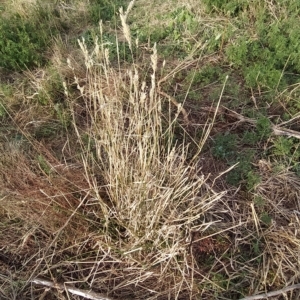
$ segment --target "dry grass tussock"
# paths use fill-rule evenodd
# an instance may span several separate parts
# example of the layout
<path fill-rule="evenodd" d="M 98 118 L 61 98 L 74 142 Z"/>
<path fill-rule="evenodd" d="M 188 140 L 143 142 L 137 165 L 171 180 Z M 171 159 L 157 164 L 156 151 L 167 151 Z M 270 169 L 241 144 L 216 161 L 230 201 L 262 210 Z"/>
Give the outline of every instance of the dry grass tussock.
<path fill-rule="evenodd" d="M 141 68 L 132 55 L 132 62 L 114 67 L 100 36 L 93 47 L 87 47 L 83 38 L 79 42 L 79 50 L 70 50 L 59 42 L 54 46 L 52 59 L 63 81 L 65 112 L 69 120 L 56 138 L 39 138 L 36 132 L 54 125 L 53 107 L 56 103 L 48 99 L 48 110 L 39 111 L 36 98 L 41 94 L 51 73 L 44 72 L 24 73 L 29 79 L 30 95 L 17 94 L 23 102 L 16 113 L 8 104 L 7 109 L 17 132 L 15 140 L 1 138 L 0 175 L 0 216 L 6 222 L 0 233 L 0 298 L 21 299 L 73 299 L 69 288 L 73 287 L 78 291 L 93 291 L 114 299 L 238 299 L 247 294 L 254 294 L 296 284 L 299 279 L 299 183 L 296 177 L 285 170 L 276 172 L 271 164 L 261 160 L 258 165 L 261 180 L 252 191 L 253 199 L 237 190 L 224 192 L 226 185 L 222 175 L 212 180 L 202 174 L 205 170 L 201 149 L 213 124 L 203 124 L 203 138 L 190 146 L 183 137 L 179 142 L 175 133 L 181 125 L 182 110 L 161 92 L 165 70 L 158 69 L 158 54 L 154 44 L 147 68 Z M 125 38 L 131 46 L 130 29 L 127 25 L 128 11 L 120 11 Z M 36 286 L 32 282 L 38 278 L 37 282 L 56 287 L 50 290 L 44 286 Z M 292 290 L 286 292 L 288 299 L 296 299 Z"/>
<path fill-rule="evenodd" d="M 86 74 L 86 84 L 82 87 L 75 76 L 82 99 L 80 105 L 70 97 L 69 101 L 73 117 L 73 123 L 80 144 L 85 174 L 90 186 L 90 190 L 101 209 L 96 216 L 102 220 L 102 230 L 106 233 L 98 242 L 100 261 L 110 260 L 112 265 L 116 265 L 113 270 L 101 271 L 110 282 L 114 277 L 125 276 L 124 280 L 118 279 L 118 284 L 111 288 L 115 291 L 134 287 L 134 294 L 138 296 L 147 294 L 149 298 L 158 296 L 176 298 L 183 294 L 191 296 L 197 291 L 193 283 L 194 279 L 195 262 L 189 248 L 192 233 L 208 227 L 209 223 L 203 222 L 205 213 L 215 205 L 222 195 L 213 193 L 205 183 L 205 177 L 196 174 L 198 160 L 191 164 L 187 164 L 188 145 L 176 143 L 173 131 L 177 116 L 162 116 L 162 99 L 156 89 L 157 55 L 155 46 L 151 58 L 151 71 L 149 83 L 143 82 L 135 64 L 128 69 L 122 71 L 111 68 L 106 51 L 101 44 L 97 44 L 92 52 L 88 51 L 83 41 L 79 43 L 85 56 Z M 82 118 L 75 113 L 84 109 L 86 118 L 84 128 L 82 129 Z"/>
<path fill-rule="evenodd" d="M 76 281 L 80 286 L 88 284 L 92 289 L 118 297 L 175 298 L 182 299 L 191 298 L 200 291 L 195 282 L 195 261 L 190 247 L 193 233 L 208 229 L 212 222 L 205 220 L 205 215 L 222 197 L 223 193 L 214 193 L 206 183 L 206 178 L 198 172 L 199 161 L 195 158 L 189 165 L 187 158 L 190 145 L 177 142 L 173 131 L 180 111 L 174 114 L 171 102 L 167 115 L 162 108 L 165 101 L 157 91 L 157 54 L 155 45 L 151 57 L 151 73 L 147 82 L 142 80 L 136 63 L 125 69 L 111 67 L 107 50 L 97 40 L 93 51 L 87 49 L 83 39 L 79 43 L 85 63 L 85 79 L 77 77 L 80 73 L 69 58 L 69 68 L 74 76 L 77 92 L 72 84 L 64 83 L 66 96 L 73 121 L 73 127 L 66 141 L 60 146 L 61 159 L 57 158 L 58 149 L 53 152 L 48 145 L 33 138 L 26 129 L 26 121 L 19 122 L 25 141 L 21 148 L 3 140 L 3 151 L 6 155 L 1 157 L 1 188 L 3 192 L 1 203 L 3 215 L 19 219 L 34 228 L 47 231 L 44 238 L 48 241 L 42 250 L 38 250 L 28 262 L 29 283 L 32 278 L 39 275 L 58 279 L 57 269 L 65 269 L 64 278 L 72 282 Z M 129 28 L 125 26 L 125 38 L 130 39 Z M 24 236 L 33 237 L 32 231 Z M 5 245 L 7 253 L 11 250 Z M 126 25 L 126 17 L 122 22 Z"/>

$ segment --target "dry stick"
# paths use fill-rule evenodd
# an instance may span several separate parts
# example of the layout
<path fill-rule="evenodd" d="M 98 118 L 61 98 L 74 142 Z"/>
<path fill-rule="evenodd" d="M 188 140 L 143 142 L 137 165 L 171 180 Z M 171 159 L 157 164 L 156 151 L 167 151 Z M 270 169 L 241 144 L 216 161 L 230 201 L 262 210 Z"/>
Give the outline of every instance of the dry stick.
<path fill-rule="evenodd" d="M 296 131 L 280 127 L 281 126 L 272 125 L 273 133 L 276 135 L 283 135 L 296 138 L 299 139 L 300 139 L 300 133 Z"/>
<path fill-rule="evenodd" d="M 275 125 L 271 123 L 271 128 L 273 132 L 274 135 L 282 135 L 295 138 L 300 139 L 300 132 L 284 128 L 279 125 Z M 254 127 L 257 123 L 257 121 L 253 119 L 245 117 L 233 111 L 226 108 L 226 110 L 230 112 L 230 116 L 234 117 L 237 119 L 241 122 L 246 122 L 254 125 Z"/>
<path fill-rule="evenodd" d="M 96 300 L 114 300 L 111 298 L 109 298 L 102 295 L 101 294 L 90 291 L 86 291 L 76 288 L 67 286 L 63 284 L 60 284 L 56 283 L 46 280 L 38 278 L 35 279 L 31 281 L 32 283 L 45 286 L 62 290 L 66 290 L 72 294 L 81 296 L 87 299 Z"/>
<path fill-rule="evenodd" d="M 287 292 L 295 289 L 299 289 L 300 288 L 300 284 L 297 284 L 293 285 L 283 288 L 279 290 L 270 292 L 257 295 L 246 297 L 239 300 L 257 300 L 266 298 L 271 297 L 277 296 Z"/>

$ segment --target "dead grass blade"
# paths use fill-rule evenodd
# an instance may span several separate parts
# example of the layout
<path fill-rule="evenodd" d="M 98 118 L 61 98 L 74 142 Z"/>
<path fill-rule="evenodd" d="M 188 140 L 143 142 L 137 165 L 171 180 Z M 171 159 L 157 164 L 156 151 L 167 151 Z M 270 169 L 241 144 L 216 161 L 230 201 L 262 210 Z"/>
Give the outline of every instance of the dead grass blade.
<path fill-rule="evenodd" d="M 65 290 L 71 293 L 71 294 L 80 296 L 86 299 L 97 300 L 113 300 L 113 299 L 91 291 L 87 291 L 69 286 L 70 284 L 71 283 L 65 284 L 63 284 L 55 283 L 51 281 L 39 278 L 37 278 L 31 281 L 34 284 L 40 285 L 57 289 L 61 290 Z"/>

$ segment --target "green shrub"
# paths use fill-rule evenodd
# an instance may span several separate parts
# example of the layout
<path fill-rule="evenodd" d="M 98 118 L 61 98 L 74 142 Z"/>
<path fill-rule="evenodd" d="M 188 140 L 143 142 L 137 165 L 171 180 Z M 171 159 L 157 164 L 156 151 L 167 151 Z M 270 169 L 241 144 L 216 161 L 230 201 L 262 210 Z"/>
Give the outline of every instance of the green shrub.
<path fill-rule="evenodd" d="M 284 1 L 279 1 L 273 8 L 265 4 L 265 2 L 260 0 L 255 0 L 251 5 L 251 10 L 248 1 L 241 0 L 227 1 L 214 0 L 212 1 L 204 0 L 205 5 L 210 12 L 224 13 L 231 16 L 231 25 L 236 29 L 232 30 L 224 29 L 228 36 L 225 40 L 225 54 L 229 63 L 242 75 L 248 88 L 259 88 L 264 91 L 282 91 L 288 86 L 298 82 L 298 77 L 294 74 L 299 74 L 300 70 L 300 31 L 299 27 L 291 25 L 299 23 L 299 8 L 293 0 Z M 252 29 L 250 32 L 248 28 Z"/>
<path fill-rule="evenodd" d="M 183 58 L 191 52 L 199 35 L 203 38 L 199 21 L 191 9 L 185 6 L 183 6 L 157 16 L 157 19 L 163 21 L 164 26 L 153 24 L 137 24 L 133 29 L 133 35 L 138 38 L 140 42 L 145 43 L 149 40 L 153 43 L 157 42 L 159 51 L 164 57 L 172 57 Z"/>
<path fill-rule="evenodd" d="M 228 162 L 232 160 L 232 159 L 235 154 L 237 143 L 238 135 L 229 133 L 224 135 L 220 134 L 217 135 L 214 140 L 213 153 L 214 156 L 218 158 L 224 159 Z"/>
<path fill-rule="evenodd" d="M 239 164 L 232 170 L 228 173 L 226 177 L 226 181 L 230 184 L 238 186 L 238 185 L 243 184 L 247 190 L 251 190 L 256 183 L 258 183 L 260 178 L 253 172 L 252 167 L 252 163 L 254 159 L 255 153 L 255 151 L 251 150 L 244 150 L 239 153 L 236 150 L 235 155 L 235 157 L 232 157 L 232 161 L 228 164 L 233 166 L 236 162 L 237 163 Z"/>
<path fill-rule="evenodd" d="M 51 45 L 53 38 L 60 35 L 68 34 L 72 28 L 71 21 L 63 15 L 62 11 L 60 11 L 56 3 L 47 3 L 37 0 L 36 5 L 26 4 L 26 13 L 20 13 L 7 10 L 0 18 L 0 52 L 1 56 L 0 67 L 9 70 L 21 70 L 29 68 L 39 67 L 45 65 L 47 61 L 47 51 Z"/>
<path fill-rule="evenodd" d="M 51 44 L 52 37 L 58 33 L 62 34 L 66 28 L 65 24 L 60 19 L 55 6 L 49 5 L 43 5 L 37 2 L 36 6 L 28 6 L 28 16 L 8 12 L 0 17 L 0 55 L 1 53 L 0 67 L 9 70 L 20 70 L 44 65 L 47 61 L 46 54 L 46 50 Z"/>
<path fill-rule="evenodd" d="M 227 133 L 229 134 L 223 135 L 219 134 L 215 137 L 212 150 L 212 153 L 214 157 L 224 160 L 230 166 L 237 164 L 226 176 L 226 180 L 229 184 L 236 185 L 243 183 L 247 190 L 250 190 L 259 182 L 260 178 L 253 170 L 252 163 L 254 159 L 256 154 L 254 150 L 249 149 L 241 147 L 245 145 L 242 138 L 241 138 L 236 134 Z M 261 138 L 260 131 L 257 135 Z M 253 143 L 254 138 L 251 134 L 252 140 Z M 255 143 L 256 142 L 259 141 L 255 139 Z M 248 135 L 250 134 L 248 131 Z"/>
<path fill-rule="evenodd" d="M 116 16 L 116 12 L 118 12 L 120 7 L 125 6 L 130 1 L 126 0 L 113 0 L 115 1 L 109 0 L 92 0 L 89 8 L 91 21 L 95 24 L 98 24 L 100 20 L 105 21 L 110 21 Z"/>
<path fill-rule="evenodd" d="M 266 117 L 262 116 L 257 120 L 256 127 L 257 135 L 261 141 L 267 138 L 271 135 L 272 130 L 271 128 L 271 124 L 270 120 Z"/>
<path fill-rule="evenodd" d="M 236 16 L 239 12 L 243 11 L 248 5 L 249 1 L 245 0 L 203 0 L 203 2 L 206 6 L 209 11 L 216 12 L 221 12 L 225 14 L 228 14 L 232 16 Z"/>
<path fill-rule="evenodd" d="M 46 39 L 43 31 L 41 31 L 33 24 L 27 21 L 24 21 L 19 15 L 15 15 L 8 19 L 0 19 L 0 51 L 1 55 L 0 66 L 6 69 L 18 70 L 28 67 L 40 65 L 44 62 L 43 56 L 42 54 L 46 46 Z"/>
<path fill-rule="evenodd" d="M 38 91 L 37 100 L 39 104 L 44 105 L 63 103 L 65 100 L 64 88 L 62 83 L 62 79 L 58 72 L 54 69 L 49 68 L 48 71 L 49 72 L 47 75 L 46 80 L 43 81 L 43 85 L 41 87 Z"/>
<path fill-rule="evenodd" d="M 211 83 L 212 82 L 219 81 L 223 76 L 224 78 L 224 70 L 223 70 L 218 66 L 208 64 L 204 66 L 198 71 L 199 70 L 194 70 L 190 71 L 184 80 L 184 81 L 186 85 L 190 84 L 199 87 L 199 86 L 203 87 Z"/>
<path fill-rule="evenodd" d="M 283 136 L 279 136 L 281 137 L 276 138 L 273 143 L 273 153 L 277 156 L 285 158 L 290 158 L 292 154 L 293 155 L 298 154 L 296 158 L 296 160 L 297 160 L 299 156 L 298 145 L 299 147 L 299 142 L 295 141 L 294 139 L 290 139 L 286 137 Z M 297 150 L 295 154 L 295 149 Z"/>

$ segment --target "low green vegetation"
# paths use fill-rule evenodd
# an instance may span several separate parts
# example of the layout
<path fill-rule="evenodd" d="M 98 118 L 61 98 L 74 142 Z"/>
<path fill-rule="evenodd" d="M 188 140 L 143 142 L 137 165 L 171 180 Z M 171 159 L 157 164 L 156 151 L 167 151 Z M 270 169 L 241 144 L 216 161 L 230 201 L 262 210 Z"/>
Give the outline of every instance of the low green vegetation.
<path fill-rule="evenodd" d="M 23 70 L 27 68 L 31 68 L 45 65 L 47 61 L 46 52 L 54 37 L 59 34 L 64 34 L 67 25 L 61 20 L 58 12 L 53 5 L 38 3 L 35 5 L 28 5 L 26 8 L 26 12 L 16 12 L 8 10 L 4 10 L 0 18 L 0 48 L 1 58 L 0 67 L 9 70 Z"/>
<path fill-rule="evenodd" d="M 47 36 L 42 28 L 41 32 L 36 31 L 36 24 L 23 21 L 20 15 L 15 15 L 7 19 L 2 18 L 0 26 L 1 52 L 1 67 L 14 70 L 18 69 L 19 70 L 27 66 L 37 66 L 43 64 L 43 58 L 41 54 L 45 49 L 47 42 Z"/>
<path fill-rule="evenodd" d="M 119 0 L 115 1 L 103 0 L 91 0 L 89 5 L 88 7 L 89 17 L 92 22 L 97 26 L 100 20 L 105 21 L 111 22 L 114 25 L 115 22 L 119 21 L 117 17 L 118 15 L 119 8 L 124 6 L 129 1 Z"/>

